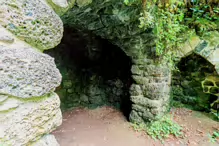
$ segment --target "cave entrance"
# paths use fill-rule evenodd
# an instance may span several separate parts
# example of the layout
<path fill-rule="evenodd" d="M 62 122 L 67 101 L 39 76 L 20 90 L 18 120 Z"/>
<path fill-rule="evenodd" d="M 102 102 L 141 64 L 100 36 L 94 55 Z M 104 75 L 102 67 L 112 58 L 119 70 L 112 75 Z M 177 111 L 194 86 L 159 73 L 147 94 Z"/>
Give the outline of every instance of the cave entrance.
<path fill-rule="evenodd" d="M 62 85 L 55 90 L 59 94 L 61 101 L 61 107 L 63 110 L 76 107 L 87 107 L 94 108 L 99 106 L 108 105 L 113 106 L 120 109 L 127 118 L 131 111 L 131 104 L 129 92 L 129 89 L 132 83 L 131 70 L 132 62 L 130 58 L 118 47 L 112 44 L 107 40 L 101 38 L 92 34 L 92 33 L 66 27 L 63 38 L 60 44 L 56 48 L 44 52 L 55 58 L 56 64 L 62 75 Z"/>
<path fill-rule="evenodd" d="M 179 72 L 175 72 L 172 77 L 172 81 L 173 99 L 177 101 L 181 102 L 187 105 L 196 110 L 209 112 L 210 110 L 210 104 L 217 99 L 217 96 L 216 96 L 212 94 L 203 93 L 202 82 L 207 78 L 205 77 L 217 75 L 215 68 L 215 66 L 211 64 L 211 63 L 201 56 L 195 53 L 192 53 L 192 54 L 186 57 L 182 58 L 178 65 L 177 65 L 180 71 L 180 74 Z"/>

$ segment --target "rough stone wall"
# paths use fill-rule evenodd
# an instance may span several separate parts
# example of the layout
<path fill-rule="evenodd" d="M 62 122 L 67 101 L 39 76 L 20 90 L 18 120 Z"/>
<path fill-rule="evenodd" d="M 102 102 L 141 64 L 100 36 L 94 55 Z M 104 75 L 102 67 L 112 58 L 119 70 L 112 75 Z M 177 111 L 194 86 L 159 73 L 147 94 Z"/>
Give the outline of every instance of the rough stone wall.
<path fill-rule="evenodd" d="M 152 60 L 148 60 L 144 59 L 146 60 L 142 60 L 137 64 L 133 65 L 132 69 L 133 77 L 136 82 L 137 83 L 132 85 L 130 90 L 131 94 L 131 100 L 133 101 L 132 110 L 130 117 L 131 122 L 137 122 L 137 123 L 145 121 L 149 122 L 153 120 L 157 120 L 163 116 L 168 109 L 169 104 L 170 82 L 171 77 L 170 75 L 170 71 L 167 67 L 160 65 L 153 65 Z"/>
<path fill-rule="evenodd" d="M 181 49 L 179 49 L 177 55 L 179 58 L 186 57 L 191 54 L 194 53 L 195 53 L 203 57 L 204 58 L 213 65 L 215 66 L 215 71 L 216 69 L 217 74 L 219 74 L 219 41 L 218 43 L 219 36 L 219 32 L 217 31 L 213 31 L 209 32 L 206 32 L 201 38 L 197 36 L 194 36 L 187 40 L 187 41 Z"/>
<path fill-rule="evenodd" d="M 69 76 L 64 76 L 61 86 L 56 91 L 59 95 L 61 99 L 62 103 L 62 107 L 63 109 L 81 106 L 90 107 L 94 107 L 106 105 L 111 105 L 115 106 L 119 108 L 120 102 L 123 95 L 123 84 L 120 79 L 113 81 L 115 80 L 108 81 L 108 84 L 103 82 L 103 79 L 100 75 L 99 77 L 93 76 L 91 77 L 87 74 L 80 75 L 74 74 L 75 75 L 69 74 Z M 87 81 L 83 81 L 82 76 L 85 77 L 89 78 Z M 72 72 L 73 70 L 72 69 L 70 68 Z M 62 74 L 62 69 L 61 72 Z"/>
<path fill-rule="evenodd" d="M 195 109 L 198 110 L 202 110 L 209 111 L 210 107 L 210 103 L 214 101 L 214 100 L 218 98 L 216 96 L 212 96 L 203 92 L 202 81 L 210 75 L 215 75 L 217 74 L 213 65 L 204 58 L 194 53 L 182 59 L 178 64 L 179 71 L 175 71 L 173 74 L 172 79 L 172 95 L 174 100 L 179 101 L 183 103 L 191 106 Z"/>
<path fill-rule="evenodd" d="M 29 146 L 40 145 L 51 146 L 58 145 L 53 136 L 42 136 L 48 134 L 63 122 L 60 107 L 60 100 L 57 94 L 53 92 L 58 85 L 59 87 L 61 80 L 61 75 L 57 69 L 53 58 L 40 52 L 40 51 L 54 47 L 60 42 L 62 36 L 63 26 L 60 19 L 45 1 L 30 1 L 20 0 L 14 1 L 10 0 L 0 1 L 0 82 L 0 146 Z"/>
<path fill-rule="evenodd" d="M 115 46 L 111 44 L 103 44 L 107 40 L 98 39 L 94 37 L 90 36 L 88 32 L 83 32 L 77 31 L 73 29 L 66 28 L 66 32 L 62 41 L 60 45 L 55 48 L 44 52 L 54 57 L 57 65 L 62 75 L 62 83 L 56 91 L 59 95 L 61 99 L 62 103 L 62 109 L 63 109 L 81 106 L 90 107 L 95 107 L 105 105 L 109 105 L 116 106 L 118 109 L 120 106 L 123 98 L 128 98 L 128 89 L 126 84 L 131 77 L 130 72 L 130 59 L 126 56 L 124 52 Z M 123 79 L 120 79 L 122 75 Z"/>
<path fill-rule="evenodd" d="M 206 79 L 202 81 L 202 84 L 203 92 L 206 93 L 214 95 L 217 97 L 219 97 L 219 76 L 215 76 L 211 75 L 211 76 L 206 77 Z"/>
<path fill-rule="evenodd" d="M 136 83 L 132 85 L 132 90 L 130 91 L 131 97 L 132 102 L 134 103 L 132 107 L 132 113 L 130 117 L 131 120 L 137 122 L 149 121 L 157 119 L 163 115 L 166 111 L 169 100 L 169 95 L 168 95 L 170 88 L 170 81 L 169 79 L 170 73 L 167 67 L 165 68 L 166 64 L 162 67 L 158 65 L 152 60 L 153 56 L 151 56 L 155 46 L 154 37 L 151 29 L 143 30 L 138 27 L 139 23 L 140 9 L 136 8 L 139 6 L 125 6 L 123 1 L 111 0 L 112 1 L 97 0 L 93 0 L 90 4 L 80 7 L 74 7 L 67 13 L 62 17 L 64 24 L 70 27 L 74 27 L 86 30 L 90 30 L 94 33 L 102 37 L 107 39 L 118 46 L 125 51 L 127 55 L 131 57 L 134 64 L 132 69 L 138 68 L 141 73 L 132 72 L 133 74 L 133 78 Z M 157 71 L 161 71 L 162 74 L 157 74 L 156 76 Z M 149 64 L 145 63 L 149 60 Z M 137 96 L 135 93 L 138 92 Z"/>
<path fill-rule="evenodd" d="M 35 144 L 31 144 L 37 141 L 45 134 L 52 132 L 57 126 L 61 125 L 62 121 L 62 117 L 60 108 L 60 101 L 58 96 L 54 93 L 49 94 L 44 96 L 45 97 L 40 97 L 33 99 L 30 98 L 28 101 L 22 100 L 18 98 L 8 96 L 1 102 L 0 111 L 0 130 L 1 128 L 0 137 L 0 144 L 4 146 L 16 146 L 31 145 Z"/>
<path fill-rule="evenodd" d="M 199 91 L 199 93 L 195 95 L 199 97 L 197 98 L 192 97 L 186 98 L 187 100 L 191 102 L 197 102 L 196 105 L 197 106 L 202 109 L 209 109 L 212 97 L 211 98 L 205 94 L 203 93 L 206 93 L 217 96 L 219 91 L 216 90 L 212 91 L 207 90 L 210 89 L 215 89 L 214 86 L 214 82 L 217 82 L 217 78 L 219 77 L 219 72 L 218 68 L 219 64 L 219 41 L 218 43 L 219 36 L 219 32 L 217 31 L 209 31 L 211 32 L 207 32 L 201 37 L 195 36 L 189 39 L 188 40 L 180 50 L 179 48 L 178 57 L 181 58 L 185 57 L 184 58 L 193 53 L 194 53 L 204 58 L 210 64 L 212 64 L 208 66 L 213 66 L 212 70 L 215 70 L 215 73 L 211 73 L 203 71 L 207 74 L 201 75 L 196 74 L 198 73 L 192 73 L 193 77 L 189 77 L 191 78 L 189 79 L 196 80 L 196 82 L 189 81 L 190 85 L 192 83 L 196 83 L 196 84 L 191 86 L 196 86 L 191 88 L 190 89 L 190 90 L 194 88 L 193 93 L 197 93 L 197 88 Z M 184 91 L 176 86 L 173 87 L 173 92 L 177 94 L 178 97 Z M 204 84 L 206 80 L 206 83 L 209 83 L 208 80 L 210 80 L 211 84 L 206 86 Z M 201 94 L 199 88 L 201 87 L 203 91 L 202 90 Z M 184 84 L 189 78 L 188 76 L 185 81 Z M 199 65 L 201 70 L 202 66 L 200 65 Z M 217 102 L 219 100 L 217 100 L 213 102 Z M 199 98 L 200 100 L 197 101 Z M 198 82 L 199 85 L 197 85 Z"/>

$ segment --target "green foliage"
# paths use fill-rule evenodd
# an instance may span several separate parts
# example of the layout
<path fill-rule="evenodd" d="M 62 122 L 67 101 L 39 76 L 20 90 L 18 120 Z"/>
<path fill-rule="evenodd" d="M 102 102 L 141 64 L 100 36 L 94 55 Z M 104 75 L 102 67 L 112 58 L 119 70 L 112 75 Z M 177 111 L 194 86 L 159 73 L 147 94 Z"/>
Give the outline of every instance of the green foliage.
<path fill-rule="evenodd" d="M 171 120 L 170 116 L 166 116 L 161 119 L 161 120 L 153 122 L 149 124 L 143 124 L 145 123 L 137 124 L 135 123 L 131 126 L 137 131 L 144 131 L 154 139 L 158 139 L 162 141 L 167 138 L 171 135 L 173 135 L 177 137 L 182 136 L 182 131 L 181 133 L 182 128 L 176 123 Z"/>
<path fill-rule="evenodd" d="M 140 4 L 141 2 L 141 0 L 124 0 L 124 3 L 129 6 L 133 5 L 134 4 Z"/>
<path fill-rule="evenodd" d="M 156 26 L 154 29 L 154 34 L 156 35 L 157 39 L 156 49 L 157 55 L 160 55 L 164 53 L 166 49 L 173 49 L 177 47 L 178 47 L 178 43 L 179 43 L 181 39 L 178 37 L 182 30 L 185 30 L 186 27 L 184 25 L 180 25 L 180 21 L 182 18 L 180 17 L 183 17 L 183 13 L 181 12 L 177 14 L 173 14 L 170 12 L 162 9 L 158 9 L 157 16 L 156 14 L 157 19 Z"/>
<path fill-rule="evenodd" d="M 219 20 L 219 7 L 216 5 L 211 5 L 208 3 L 204 3 L 198 0 L 192 5 L 193 6 L 186 11 L 185 23 L 191 28 L 195 29 L 197 33 L 198 33 L 202 34 L 203 32 L 210 31 L 218 29 L 218 24 L 217 24 Z"/>
<path fill-rule="evenodd" d="M 144 123 L 139 123 L 141 124 L 135 123 L 131 123 L 132 128 L 136 131 L 138 132 L 142 131 L 146 131 L 147 129 L 147 125 Z"/>
<path fill-rule="evenodd" d="M 174 62 L 177 51 L 188 38 L 195 32 L 200 35 L 205 32 L 214 30 L 218 30 L 219 26 L 219 10 L 218 3 L 214 3 L 206 2 L 202 0 L 195 0 L 192 2 L 187 1 L 186 3 L 182 0 L 124 0 L 124 3 L 129 6 L 138 3 L 142 3 L 142 12 L 139 17 L 139 28 L 146 30 L 152 28 L 156 38 L 155 43 L 156 41 L 156 55 L 160 58 L 166 60 L 166 62 L 169 62 L 170 67 L 175 69 L 174 66 Z"/>
<path fill-rule="evenodd" d="M 139 28 L 144 29 L 145 30 L 149 28 L 153 28 L 155 23 L 153 16 L 149 13 L 150 12 L 145 11 L 141 13 L 140 12 L 139 22 L 140 20 Z"/>
<path fill-rule="evenodd" d="M 211 142 L 214 143 L 218 140 L 219 140 L 219 131 L 214 131 L 212 135 L 210 134 L 208 134 L 208 136 Z"/>
<path fill-rule="evenodd" d="M 185 33 L 188 29 L 188 27 L 182 23 L 184 18 L 184 12 L 182 8 L 183 7 L 183 3 L 171 1 L 173 2 L 169 4 L 163 4 L 159 3 L 155 8 L 156 11 L 154 12 L 155 22 L 155 26 L 153 30 L 154 34 L 156 37 L 156 55 L 163 59 L 167 62 L 169 62 L 169 66 L 174 69 L 174 57 L 177 49 L 180 48 L 183 43 L 188 37 L 191 33 L 189 33 L 185 34 Z"/>

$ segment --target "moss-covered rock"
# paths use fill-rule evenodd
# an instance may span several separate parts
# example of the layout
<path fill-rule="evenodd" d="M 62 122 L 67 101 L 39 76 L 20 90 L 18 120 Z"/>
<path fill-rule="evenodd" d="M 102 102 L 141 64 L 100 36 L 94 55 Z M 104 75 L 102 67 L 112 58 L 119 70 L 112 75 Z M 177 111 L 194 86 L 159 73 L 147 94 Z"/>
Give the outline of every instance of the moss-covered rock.
<path fill-rule="evenodd" d="M 113 0 L 109 1 L 101 0 L 94 0 L 90 3 L 81 7 L 74 7 L 61 17 L 63 21 L 66 26 L 78 28 L 84 30 L 88 30 L 97 35 L 108 40 L 114 44 L 120 47 L 126 54 L 132 58 L 133 65 L 132 70 L 133 78 L 136 83 L 132 85 L 130 92 L 131 96 L 131 99 L 134 103 L 132 107 L 142 107 L 140 108 L 133 108 L 130 116 L 130 120 L 139 122 L 140 121 L 148 121 L 155 120 L 163 116 L 168 108 L 170 85 L 170 71 L 167 66 L 167 62 L 163 62 L 163 65 L 159 65 L 151 58 L 154 58 L 155 46 L 155 38 L 151 28 L 143 29 L 139 27 L 140 22 L 139 18 L 141 15 L 141 4 L 135 3 L 131 5 L 127 6 L 123 0 Z M 152 6 L 151 9 L 155 9 Z M 154 105 L 150 105 L 151 102 Z M 149 15 L 152 17 L 154 15 Z M 153 109 L 150 107 L 153 106 Z"/>

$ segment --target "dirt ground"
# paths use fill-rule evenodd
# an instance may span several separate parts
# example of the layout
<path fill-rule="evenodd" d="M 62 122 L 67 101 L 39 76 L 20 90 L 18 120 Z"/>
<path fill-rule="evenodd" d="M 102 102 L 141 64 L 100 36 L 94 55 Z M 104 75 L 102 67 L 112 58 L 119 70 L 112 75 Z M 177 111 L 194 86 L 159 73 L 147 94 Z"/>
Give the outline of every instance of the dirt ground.
<path fill-rule="evenodd" d="M 63 113 L 63 123 L 57 130 L 53 132 L 61 146 L 164 146 L 219 146 L 219 141 L 212 143 L 209 138 L 208 133 L 211 133 L 216 130 L 219 130 L 219 123 L 212 120 L 208 117 L 202 113 L 189 110 L 190 109 L 180 108 L 172 109 L 171 114 L 173 115 L 173 119 L 180 125 L 183 127 L 184 137 L 180 138 L 171 137 L 166 140 L 163 144 L 160 141 L 151 139 L 148 135 L 143 132 L 138 132 L 134 131 L 121 112 L 109 107 L 104 107 L 93 110 L 79 108 Z"/>

